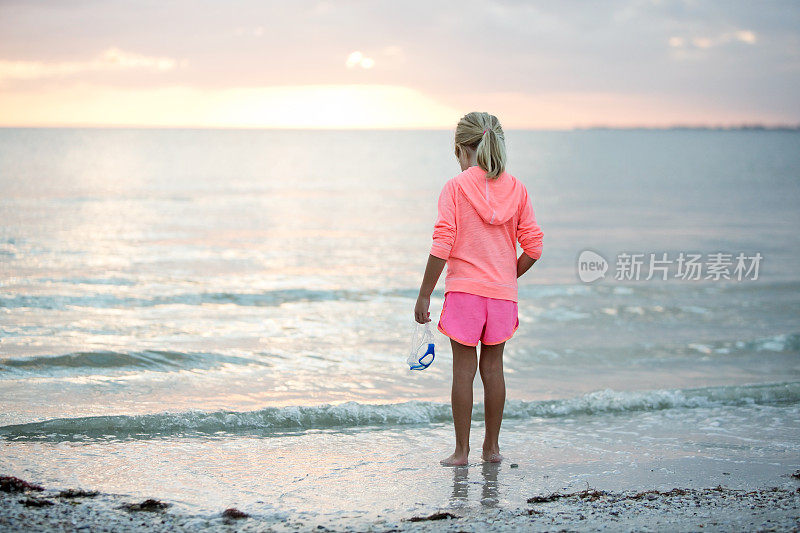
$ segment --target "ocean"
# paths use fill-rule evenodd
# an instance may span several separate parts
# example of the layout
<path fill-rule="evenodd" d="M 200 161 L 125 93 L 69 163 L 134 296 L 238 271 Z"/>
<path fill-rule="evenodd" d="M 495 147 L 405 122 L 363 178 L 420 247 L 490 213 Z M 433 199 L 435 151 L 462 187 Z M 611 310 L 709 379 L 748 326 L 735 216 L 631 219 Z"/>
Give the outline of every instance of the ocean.
<path fill-rule="evenodd" d="M 453 452 L 449 399 L 451 353 L 448 339 L 436 331 L 436 361 L 425 371 L 410 371 L 406 363 L 413 326 L 413 308 L 427 258 L 440 187 L 460 172 L 449 131 L 367 131 L 3 128 L 0 139 L 0 472 L 53 486 L 80 487 L 125 495 L 168 499 L 187 512 L 212 515 L 231 505 L 276 524 L 289 520 L 332 526 L 384 523 L 435 510 L 518 506 L 535 494 L 563 488 L 696 486 L 769 484 L 780 473 L 800 468 L 800 132 L 764 130 L 595 130 L 507 131 L 508 171 L 526 184 L 544 237 L 544 254 L 519 284 L 519 330 L 505 346 L 507 399 L 500 444 L 507 461 L 501 466 L 481 465 L 482 388 L 476 376 L 470 469 L 443 468 L 437 461 Z M 588 249 L 609 263 L 604 277 L 587 283 L 579 276 L 579 256 Z M 677 257 L 700 256 L 700 278 L 681 276 Z M 732 266 L 738 254 L 757 260 L 740 280 Z M 432 297 L 431 316 L 436 324 L 443 297 L 444 275 Z M 643 259 L 640 274 L 619 267 L 636 254 Z M 669 265 L 648 278 L 651 256 Z"/>

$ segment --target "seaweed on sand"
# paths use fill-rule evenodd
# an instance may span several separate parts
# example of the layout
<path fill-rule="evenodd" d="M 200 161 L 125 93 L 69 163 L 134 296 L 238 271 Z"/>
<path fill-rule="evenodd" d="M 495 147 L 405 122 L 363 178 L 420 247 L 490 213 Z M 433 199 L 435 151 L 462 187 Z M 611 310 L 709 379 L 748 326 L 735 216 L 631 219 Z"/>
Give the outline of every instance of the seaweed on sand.
<path fill-rule="evenodd" d="M 30 483 L 14 476 L 0 476 L 0 491 L 11 493 L 12 492 L 23 492 L 28 490 L 39 491 L 45 490 L 42 486 Z"/>
<path fill-rule="evenodd" d="M 420 517 L 418 516 L 410 518 L 409 521 L 413 522 L 428 521 L 448 519 L 453 518 L 457 518 L 456 516 L 450 513 L 446 512 L 438 512 L 430 515 L 426 517 Z"/>
<path fill-rule="evenodd" d="M 129 511 L 146 511 L 153 512 L 163 510 L 172 505 L 155 499 L 147 499 L 140 503 L 127 503 L 119 506 Z"/>

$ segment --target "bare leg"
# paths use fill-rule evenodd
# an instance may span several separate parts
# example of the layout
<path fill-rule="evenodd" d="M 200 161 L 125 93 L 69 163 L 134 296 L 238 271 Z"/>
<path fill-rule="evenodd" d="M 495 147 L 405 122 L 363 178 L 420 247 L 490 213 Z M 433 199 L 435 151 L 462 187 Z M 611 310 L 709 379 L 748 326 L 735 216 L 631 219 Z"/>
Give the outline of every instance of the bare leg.
<path fill-rule="evenodd" d="M 499 462 L 503 459 L 499 452 L 499 435 L 502 419 L 506 393 L 503 370 L 502 357 L 505 343 L 494 345 L 488 345 L 482 344 L 479 364 L 481 378 L 484 386 L 485 434 L 482 457 L 484 461 Z"/>
<path fill-rule="evenodd" d="M 455 453 L 439 462 L 444 465 L 449 466 L 464 465 L 468 464 L 469 444 L 469 439 L 473 401 L 473 384 L 477 368 L 477 352 L 476 347 L 463 345 L 451 339 L 451 343 L 453 355 L 453 377 L 451 393 L 451 400 L 456 442 Z"/>

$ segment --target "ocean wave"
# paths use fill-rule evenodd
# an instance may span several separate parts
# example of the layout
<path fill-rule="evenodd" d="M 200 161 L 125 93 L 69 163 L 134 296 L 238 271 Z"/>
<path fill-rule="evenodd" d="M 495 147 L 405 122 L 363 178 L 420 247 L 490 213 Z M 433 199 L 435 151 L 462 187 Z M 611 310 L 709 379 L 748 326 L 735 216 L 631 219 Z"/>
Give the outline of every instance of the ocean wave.
<path fill-rule="evenodd" d="M 253 365 L 272 366 L 275 355 L 263 352 L 250 353 L 244 352 L 238 355 L 230 355 L 208 352 L 183 352 L 167 350 L 122 351 L 100 350 L 51 355 L 11 358 L 0 358 L 0 379 L 16 379 L 22 377 L 39 376 L 82 375 L 106 372 L 146 370 L 164 372 L 173 372 L 182 370 L 211 369 L 226 365 Z M 697 355 L 723 357 L 759 352 L 774 353 L 800 353 L 800 333 L 774 335 L 757 339 L 707 342 L 693 342 L 677 348 L 661 348 L 650 345 L 645 351 L 657 359 L 676 357 L 693 357 Z M 545 348 L 540 348 L 513 356 L 514 361 L 521 358 L 526 361 L 551 362 L 555 360 L 571 361 L 596 360 L 600 357 L 648 359 L 638 351 L 624 351 L 614 350 L 602 357 L 596 350 L 585 352 L 567 349 L 563 352 Z"/>
<path fill-rule="evenodd" d="M 152 307 L 168 305 L 182 305 L 193 306 L 215 304 L 230 304 L 247 307 L 278 306 L 285 303 L 333 301 L 360 301 L 383 297 L 395 297 L 416 299 L 419 290 L 409 287 L 369 289 L 321 289 L 289 288 L 250 292 L 223 291 L 217 292 L 190 292 L 150 296 L 124 296 L 105 293 L 83 294 L 0 294 L 0 308 L 15 309 L 20 308 L 43 309 L 92 308 L 123 308 Z M 605 295 L 615 289 L 602 286 L 565 284 L 561 285 L 532 285 L 519 287 L 519 296 L 535 300 L 546 298 L 589 296 L 595 293 Z M 115 278 L 104 279 L 84 278 L 47 279 L 39 281 L 90 284 L 131 284 L 130 280 Z M 445 295 L 440 288 L 434 294 L 441 299 Z"/>
<path fill-rule="evenodd" d="M 752 340 L 721 341 L 702 343 L 691 343 L 687 345 L 687 350 L 690 352 L 700 353 L 708 355 L 715 354 L 722 354 L 722 355 L 743 353 L 760 352 L 791 353 L 800 352 L 800 333 L 793 333 L 789 334 L 782 334 L 754 339 Z"/>
<path fill-rule="evenodd" d="M 415 424 L 445 423 L 452 421 L 449 403 L 410 401 L 396 404 L 365 404 L 350 402 L 334 405 L 270 407 L 254 411 L 190 411 L 135 415 L 122 415 L 61 418 L 23 424 L 0 426 L 0 436 L 7 439 L 82 440 L 96 438 L 147 438 L 169 436 L 213 435 L 223 433 L 249 433 L 266 434 L 313 429 L 336 429 L 369 426 L 397 426 Z M 636 391 L 597 390 L 575 398 L 535 401 L 508 400 L 503 414 L 506 419 L 548 418 L 626 412 L 653 411 L 676 408 L 695 408 L 725 406 L 776 404 L 791 404 L 800 402 L 800 382 L 775 383 L 681 389 L 667 389 Z M 483 406 L 479 403 L 473 411 L 473 419 L 483 420 Z"/>
<path fill-rule="evenodd" d="M 91 372 L 100 369 L 141 369 L 163 371 L 173 371 L 183 369 L 211 368 L 225 364 L 257 365 L 269 365 L 267 362 L 252 358 L 209 353 L 191 353 L 157 350 L 132 352 L 100 351 L 67 353 L 63 355 L 0 359 L 0 375 L 10 374 L 16 377 L 23 375 L 55 375 L 65 372 L 70 374 L 81 373 L 82 370 Z"/>
<path fill-rule="evenodd" d="M 300 302 L 334 301 L 338 300 L 349 301 L 357 301 L 379 296 L 398 296 L 410 298 L 416 297 L 416 292 L 411 289 L 381 290 L 308 289 L 282 289 L 252 293 L 238 292 L 221 292 L 183 293 L 150 297 L 125 297 L 106 294 L 78 295 L 24 295 L 0 296 L 0 308 L 8 308 L 63 309 L 75 307 L 92 308 L 122 308 L 151 307 L 169 305 L 182 305 L 195 306 L 213 304 L 232 304 L 245 307 L 278 306 L 285 303 Z"/>
<path fill-rule="evenodd" d="M 95 278 L 89 277 L 76 277 L 54 278 L 38 278 L 34 280 L 36 284 L 45 283 L 43 284 L 60 283 L 78 285 L 99 285 L 122 286 L 134 286 L 138 283 L 133 279 L 111 276 L 113 277 L 99 277 Z"/>
<path fill-rule="evenodd" d="M 641 364 L 651 361 L 665 362 L 678 359 L 707 360 L 713 358 L 724 358 L 740 356 L 751 357 L 768 357 L 772 355 L 800 353 L 800 333 L 785 333 L 764 337 L 742 340 L 698 341 L 680 344 L 644 342 L 621 347 L 604 347 L 596 346 L 589 349 L 578 349 L 566 347 L 539 346 L 513 351 L 506 356 L 513 367 L 518 368 L 536 363 L 548 363 L 559 362 L 566 365 L 587 363 L 626 364 L 633 362 Z"/>
<path fill-rule="evenodd" d="M 189 292 L 169 294 L 130 296 L 104 293 L 62 294 L 0 294 L 0 308 L 13 309 L 23 308 L 60 310 L 70 308 L 129 308 L 174 305 L 196 306 L 214 304 L 230 304 L 247 307 L 272 306 L 296 302 L 343 301 L 360 301 L 383 297 L 417 298 L 418 290 L 410 286 L 372 289 L 322 289 L 288 288 L 249 292 L 228 291 L 208 292 Z M 553 305 L 542 309 L 540 318 L 558 321 L 585 320 L 602 320 L 609 317 L 640 315 L 651 316 L 660 320 L 665 316 L 690 317 L 713 314 L 714 310 L 694 305 L 664 305 L 660 297 L 666 290 L 658 284 L 631 286 L 564 284 L 520 285 L 518 292 L 520 300 L 534 302 L 550 301 Z M 92 285 L 136 285 L 132 279 L 116 278 L 41 278 L 38 282 Z M 765 283 L 758 286 L 760 295 L 781 294 L 800 287 L 800 283 Z M 742 283 L 731 287 L 725 287 L 726 291 L 753 291 Z M 693 285 L 688 289 L 694 292 L 720 290 L 715 287 L 697 287 Z M 437 297 L 444 298 L 444 292 L 440 289 L 434 292 Z M 677 286 L 668 290 L 687 290 L 686 286 Z M 583 302 L 580 307 L 576 307 L 576 298 Z M 629 301 L 634 293 L 637 301 Z"/>

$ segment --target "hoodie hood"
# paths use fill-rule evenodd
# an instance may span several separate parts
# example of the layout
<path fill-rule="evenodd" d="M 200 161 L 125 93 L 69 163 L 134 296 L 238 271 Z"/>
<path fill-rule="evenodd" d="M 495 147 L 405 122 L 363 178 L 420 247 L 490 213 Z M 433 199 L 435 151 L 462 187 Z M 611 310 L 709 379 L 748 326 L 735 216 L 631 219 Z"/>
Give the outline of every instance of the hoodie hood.
<path fill-rule="evenodd" d="M 521 190 L 521 184 L 512 176 L 504 171 L 495 179 L 486 179 L 486 171 L 476 165 L 469 168 L 456 177 L 456 182 L 460 190 L 485 222 L 494 225 L 502 225 L 512 218 L 518 209 Z"/>

